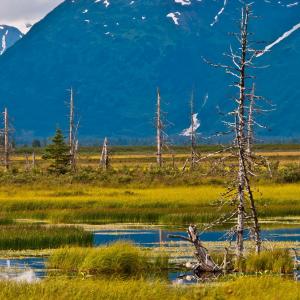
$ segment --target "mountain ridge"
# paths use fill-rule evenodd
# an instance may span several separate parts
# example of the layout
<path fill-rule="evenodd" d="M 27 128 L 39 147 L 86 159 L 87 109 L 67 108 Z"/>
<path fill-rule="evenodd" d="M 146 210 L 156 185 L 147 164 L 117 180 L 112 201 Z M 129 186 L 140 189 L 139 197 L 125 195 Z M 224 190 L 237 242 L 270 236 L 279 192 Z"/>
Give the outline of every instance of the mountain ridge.
<path fill-rule="evenodd" d="M 109 136 L 120 138 L 146 138 L 154 135 L 153 122 L 157 86 L 160 86 L 164 105 L 163 109 L 168 112 L 168 118 L 174 125 L 168 129 L 170 135 L 176 135 L 189 125 L 188 103 L 192 89 L 195 90 L 197 111 L 201 120 L 201 131 L 205 136 L 222 129 L 221 119 L 216 108 L 218 106 L 224 111 L 228 111 L 232 105 L 230 99 L 236 92 L 228 87 L 231 79 L 219 70 L 214 69 L 202 62 L 202 56 L 216 62 L 225 61 L 221 54 L 228 50 L 230 43 L 235 43 L 226 33 L 237 30 L 236 21 L 239 16 L 240 2 L 229 1 L 227 5 L 215 24 L 211 26 L 217 14 L 223 6 L 223 1 L 167 1 L 97 1 L 88 0 L 70 1 L 66 0 L 31 29 L 25 37 L 3 55 L 0 60 L 0 98 L 3 104 L 8 106 L 14 121 L 19 137 L 50 136 L 56 125 L 66 128 L 68 89 L 72 86 L 75 91 L 75 100 L 81 120 L 80 132 L 82 136 L 98 137 Z M 300 137 L 300 122 L 296 112 L 300 110 L 298 82 L 299 76 L 296 70 L 300 67 L 298 59 L 300 42 L 300 32 L 296 32 L 287 39 L 274 47 L 271 52 L 258 59 L 259 63 L 272 65 L 269 69 L 257 71 L 257 85 L 258 93 L 273 101 L 277 106 L 277 110 L 261 118 L 273 131 L 266 131 L 259 134 L 271 137 Z M 273 3 L 269 4 L 260 2 L 253 5 L 253 10 L 263 17 L 253 21 L 253 30 L 257 35 L 257 40 L 266 40 L 268 45 L 299 21 L 299 11 L 299 6 L 289 8 Z M 177 12 L 178 26 L 168 14 Z M 207 104 L 201 109 L 203 99 L 208 94 Z M 23 117 L 32 113 L 34 117 Z M 282 25 L 275 27 L 273 23 Z"/>

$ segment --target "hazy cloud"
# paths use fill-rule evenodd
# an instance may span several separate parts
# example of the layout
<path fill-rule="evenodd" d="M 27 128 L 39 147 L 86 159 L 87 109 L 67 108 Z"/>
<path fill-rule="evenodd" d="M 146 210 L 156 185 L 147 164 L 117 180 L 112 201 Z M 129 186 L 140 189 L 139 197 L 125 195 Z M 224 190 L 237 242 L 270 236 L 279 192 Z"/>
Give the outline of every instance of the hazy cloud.
<path fill-rule="evenodd" d="M 10 25 L 18 27 L 21 31 L 26 32 L 26 28 L 25 24 L 29 23 L 33 24 L 41 19 L 54 8 L 64 0 L 0 0 L 0 24 Z"/>

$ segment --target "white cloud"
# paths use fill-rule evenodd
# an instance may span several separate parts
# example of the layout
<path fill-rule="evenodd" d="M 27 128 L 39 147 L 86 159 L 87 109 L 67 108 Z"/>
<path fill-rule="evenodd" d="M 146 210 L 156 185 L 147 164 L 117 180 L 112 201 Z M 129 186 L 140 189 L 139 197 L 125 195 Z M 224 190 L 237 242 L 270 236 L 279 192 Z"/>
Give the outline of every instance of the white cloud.
<path fill-rule="evenodd" d="M 25 24 L 27 23 L 34 24 L 45 16 L 54 8 L 64 0 L 0 0 L 0 24 L 15 26 L 19 28 L 22 32 L 26 32 L 28 30 Z"/>

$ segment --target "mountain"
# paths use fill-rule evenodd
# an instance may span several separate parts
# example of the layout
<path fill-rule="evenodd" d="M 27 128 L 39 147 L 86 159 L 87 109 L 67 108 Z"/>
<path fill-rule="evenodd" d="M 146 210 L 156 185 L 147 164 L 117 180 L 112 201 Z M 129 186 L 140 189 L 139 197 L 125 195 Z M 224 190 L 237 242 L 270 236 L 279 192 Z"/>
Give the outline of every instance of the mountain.
<path fill-rule="evenodd" d="M 229 51 L 229 46 L 237 47 L 235 39 L 229 32 L 238 31 L 241 3 L 237 0 L 227 0 L 223 8 L 224 0 L 66 0 L 32 28 L 29 33 L 0 57 L 0 99 L 2 107 L 8 105 L 18 137 L 51 136 L 57 124 L 67 129 L 67 104 L 70 86 L 74 88 L 77 111 L 80 118 L 80 133 L 82 137 L 96 137 L 133 138 L 150 137 L 154 135 L 153 122 L 156 100 L 156 87 L 160 86 L 164 110 L 171 125 L 167 129 L 170 134 L 177 134 L 189 126 L 188 104 L 192 89 L 195 93 L 196 106 L 201 122 L 201 133 L 205 136 L 223 129 L 222 119 L 216 107 L 225 112 L 231 108 L 236 89 L 229 87 L 233 80 L 221 70 L 212 67 L 203 62 L 202 56 L 214 62 L 228 63 L 228 59 L 222 54 Z M 300 91 L 299 87 L 300 53 L 300 30 L 295 30 L 292 34 L 274 46 L 271 51 L 256 59 L 259 65 L 271 65 L 267 68 L 252 69 L 256 76 L 257 93 L 264 96 L 276 106 L 276 110 L 262 116 L 262 120 L 269 128 L 259 134 L 277 139 L 281 137 L 300 138 Z M 254 39 L 265 42 L 257 47 L 270 44 L 300 22 L 300 5 L 286 1 L 256 1 L 252 6 L 257 18 L 253 18 L 250 30 L 255 33 Z M 208 101 L 203 106 L 205 94 Z"/>
<path fill-rule="evenodd" d="M 0 25 L 0 42 L 1 40 L 0 47 L 0 55 L 1 55 L 10 47 L 14 45 L 17 41 L 23 37 L 23 35 L 20 30 L 14 27 L 9 26 L 5 25 Z"/>

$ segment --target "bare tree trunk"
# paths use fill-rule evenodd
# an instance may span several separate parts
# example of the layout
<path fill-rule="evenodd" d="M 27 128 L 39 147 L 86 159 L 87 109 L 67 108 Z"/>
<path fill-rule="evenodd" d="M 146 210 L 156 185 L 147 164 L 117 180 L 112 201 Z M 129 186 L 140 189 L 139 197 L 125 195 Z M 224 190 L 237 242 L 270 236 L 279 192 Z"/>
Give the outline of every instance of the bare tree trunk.
<path fill-rule="evenodd" d="M 258 215 L 254 199 L 252 189 L 251 191 L 250 181 L 248 177 L 246 177 L 246 187 L 249 199 L 253 225 L 253 230 L 255 246 L 255 251 L 256 253 L 260 253 L 261 249 L 261 245 L 260 228 L 258 220 Z M 253 82 L 250 98 L 248 117 L 247 140 L 247 147 L 246 151 L 249 159 L 251 159 L 252 155 L 252 151 L 254 138 L 253 129 L 254 121 L 254 117 L 255 91 L 255 85 Z M 251 168 L 251 165 L 249 164 L 248 168 Z"/>
<path fill-rule="evenodd" d="M 4 113 L 4 165 L 7 172 L 9 170 L 10 160 L 10 149 L 9 132 L 9 121 L 8 112 L 7 108 L 5 108 Z"/>
<path fill-rule="evenodd" d="M 253 225 L 254 237 L 255 247 L 255 251 L 257 254 L 260 253 L 261 249 L 261 245 L 262 241 L 261 242 L 260 228 L 258 219 L 258 215 L 254 200 L 253 193 L 251 189 L 251 188 L 248 177 L 247 179 L 246 177 L 246 186 L 250 203 L 250 207 L 252 215 Z"/>
<path fill-rule="evenodd" d="M 236 139 L 238 150 L 238 161 L 239 159 L 238 168 L 238 202 L 237 229 L 236 252 L 237 257 L 242 257 L 244 250 L 244 233 L 245 211 L 245 183 L 246 173 L 245 140 L 245 93 L 246 85 L 245 87 L 246 71 L 246 59 L 248 47 L 248 30 L 249 10 L 248 6 L 244 7 L 242 12 L 241 29 L 241 52 L 239 68 L 239 95 L 237 112 L 236 125 Z"/>
<path fill-rule="evenodd" d="M 76 167 L 75 164 L 75 137 L 74 130 L 75 132 L 74 115 L 74 98 L 73 89 L 71 88 L 70 100 L 70 104 L 69 123 L 69 139 L 70 157 L 70 165 L 72 170 L 74 171 Z"/>
<path fill-rule="evenodd" d="M 229 187 L 230 192 L 225 197 L 230 198 L 230 203 L 232 203 L 232 195 L 237 203 L 237 208 L 230 218 L 237 216 L 237 223 L 235 228 L 236 238 L 236 254 L 239 259 L 243 256 L 244 248 L 244 234 L 246 218 L 246 208 L 251 210 L 251 219 L 253 222 L 254 235 L 256 248 L 256 252 L 260 252 L 261 242 L 260 231 L 257 212 L 253 195 L 250 183 L 250 177 L 253 175 L 252 170 L 254 156 L 252 152 L 253 136 L 253 114 L 255 110 L 254 105 L 254 101 L 258 97 L 254 95 L 255 86 L 253 84 L 252 93 L 250 96 L 250 105 L 248 111 L 246 102 L 249 96 L 246 92 L 250 88 L 247 88 L 246 80 L 254 77 L 248 74 L 248 68 L 254 68 L 253 60 L 257 57 L 258 50 L 253 49 L 249 40 L 250 34 L 248 30 L 249 20 L 252 15 L 251 9 L 251 5 L 245 5 L 242 10 L 242 14 L 240 28 L 240 32 L 234 35 L 237 39 L 239 43 L 238 53 L 233 52 L 230 46 L 230 54 L 226 55 L 232 59 L 232 65 L 222 64 L 210 64 L 215 67 L 220 67 L 224 69 L 226 73 L 231 75 L 235 78 L 234 87 L 239 88 L 239 95 L 234 100 L 236 104 L 234 110 L 228 114 L 236 116 L 234 122 L 225 122 L 231 130 L 234 129 L 235 135 L 234 144 L 232 148 L 237 151 L 233 154 L 237 159 L 237 171 L 235 182 L 236 188 Z M 246 123 L 248 120 L 248 128 Z M 245 200 L 249 200 L 250 204 Z M 237 83 L 236 78 L 239 78 Z"/>
<path fill-rule="evenodd" d="M 251 156 L 252 152 L 253 140 L 253 128 L 254 122 L 253 118 L 254 108 L 255 87 L 255 84 L 253 83 L 252 89 L 250 97 L 249 110 L 248 119 L 247 138 L 247 152 L 248 156 Z"/>
<path fill-rule="evenodd" d="M 108 143 L 108 139 L 106 138 L 105 137 L 104 141 L 101 155 L 100 164 L 104 170 L 107 170 L 109 167 L 109 162 L 110 164 L 109 158 Z"/>
<path fill-rule="evenodd" d="M 157 163 L 159 167 L 162 167 L 162 128 L 161 111 L 161 102 L 160 91 L 158 87 L 157 92 L 157 103 L 156 122 L 156 128 L 157 134 L 156 132 L 157 151 Z"/>

